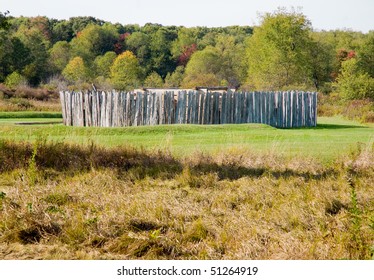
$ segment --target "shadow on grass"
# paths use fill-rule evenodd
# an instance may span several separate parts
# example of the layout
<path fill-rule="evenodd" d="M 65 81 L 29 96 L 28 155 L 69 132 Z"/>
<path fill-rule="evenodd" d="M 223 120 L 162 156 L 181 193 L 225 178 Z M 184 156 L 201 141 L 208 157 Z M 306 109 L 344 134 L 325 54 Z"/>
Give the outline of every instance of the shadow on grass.
<path fill-rule="evenodd" d="M 313 129 L 332 129 L 334 130 L 339 129 L 343 129 L 366 128 L 370 128 L 366 126 L 356 125 L 348 125 L 330 124 L 317 124 L 317 126 L 315 127 L 310 128 Z"/>
<path fill-rule="evenodd" d="M 300 171 L 288 169 L 280 170 L 274 170 L 264 167 L 246 167 L 238 165 L 220 165 L 216 163 L 209 162 L 207 163 L 199 164 L 193 167 L 192 166 L 192 171 L 195 175 L 213 173 L 217 173 L 219 180 L 237 180 L 244 177 L 253 177 L 258 178 L 262 176 L 271 176 L 277 179 L 282 178 L 302 177 L 307 180 L 312 179 L 317 180 L 321 180 L 326 178 L 332 175 L 335 175 L 339 172 L 336 170 L 331 168 L 327 168 L 319 172 L 305 171 Z"/>
<path fill-rule="evenodd" d="M 353 129 L 366 128 L 370 128 L 369 126 L 361 125 L 353 125 L 335 124 L 317 124 L 317 126 L 313 127 L 289 127 L 285 128 L 281 127 L 277 127 L 277 129 L 284 130 L 317 130 L 328 129 L 332 130 L 345 129 Z"/>
<path fill-rule="evenodd" d="M 87 146 L 74 145 L 63 143 L 54 143 L 40 142 L 36 146 L 29 143 L 14 143 L 7 141 L 0 141 L 0 160 L 3 164 L 0 165 L 0 173 L 22 168 L 28 169 L 33 161 L 38 170 L 53 170 L 70 174 L 75 174 L 83 172 L 88 172 L 93 169 L 117 169 L 119 178 L 130 178 L 134 180 L 142 179 L 148 177 L 152 178 L 171 179 L 182 174 L 185 168 L 190 164 L 191 175 L 198 179 L 201 175 L 213 174 L 217 174 L 219 180 L 236 180 L 245 177 L 252 177 L 271 176 L 279 178 L 302 177 L 306 179 L 322 179 L 335 174 L 336 170 L 327 168 L 318 172 L 291 170 L 287 168 L 279 170 L 271 168 L 267 166 L 243 166 L 239 163 L 235 164 L 219 164 L 209 159 L 203 160 L 197 164 L 192 164 L 178 160 L 171 155 L 160 152 L 149 152 L 128 147 L 120 147 L 112 149 L 107 149 L 93 145 Z"/>

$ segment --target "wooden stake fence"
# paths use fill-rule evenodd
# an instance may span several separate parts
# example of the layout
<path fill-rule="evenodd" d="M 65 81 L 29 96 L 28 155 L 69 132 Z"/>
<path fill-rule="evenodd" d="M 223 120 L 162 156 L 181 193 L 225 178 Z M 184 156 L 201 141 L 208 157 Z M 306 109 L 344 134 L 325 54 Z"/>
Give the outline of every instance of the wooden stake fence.
<path fill-rule="evenodd" d="M 281 92 L 230 92 L 221 93 L 217 92 L 185 91 L 174 92 L 170 91 L 162 92 L 112 92 L 95 91 L 75 92 L 61 91 L 60 95 L 64 124 L 71 126 L 90 126 L 113 127 L 170 124 L 207 124 L 248 123 L 262 123 L 281 128 L 306 127 L 316 126 L 317 114 L 317 93 L 293 91 Z"/>

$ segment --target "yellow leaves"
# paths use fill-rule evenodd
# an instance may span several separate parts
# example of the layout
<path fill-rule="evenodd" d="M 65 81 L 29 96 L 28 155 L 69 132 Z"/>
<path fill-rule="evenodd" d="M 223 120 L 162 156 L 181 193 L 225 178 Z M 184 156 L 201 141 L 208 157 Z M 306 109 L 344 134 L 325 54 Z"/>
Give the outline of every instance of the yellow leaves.
<path fill-rule="evenodd" d="M 71 59 L 65 68 L 62 73 L 65 78 L 71 82 L 84 81 L 87 79 L 88 75 L 88 70 L 85 65 L 83 59 L 80 57 L 73 57 L 75 58 Z"/>
<path fill-rule="evenodd" d="M 128 89 L 136 87 L 140 84 L 140 77 L 141 69 L 138 60 L 134 54 L 130 51 L 125 51 L 116 58 L 110 70 L 112 83 L 114 84 L 115 88 L 125 90 L 123 89 Z"/>

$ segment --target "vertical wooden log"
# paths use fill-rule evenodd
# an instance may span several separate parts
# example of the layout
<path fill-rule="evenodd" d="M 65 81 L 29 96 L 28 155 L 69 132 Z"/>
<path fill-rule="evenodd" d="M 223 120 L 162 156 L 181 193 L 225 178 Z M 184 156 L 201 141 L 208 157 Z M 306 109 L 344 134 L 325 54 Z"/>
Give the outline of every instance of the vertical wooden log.
<path fill-rule="evenodd" d="M 111 97 L 112 102 L 111 107 L 111 122 L 110 126 L 113 127 L 118 127 L 118 96 L 116 91 L 114 90 L 111 91 L 112 99 Z"/>
<path fill-rule="evenodd" d="M 165 124 L 165 93 L 167 92 L 162 92 L 162 94 L 160 96 L 160 118 L 159 123 L 161 124 Z"/>
<path fill-rule="evenodd" d="M 269 92 L 262 92 L 261 95 L 261 123 L 266 124 L 265 119 L 266 121 L 266 97 L 268 93 Z"/>
<path fill-rule="evenodd" d="M 75 121 L 74 117 L 76 104 L 75 103 L 76 97 L 76 93 L 74 90 L 71 95 L 71 101 L 70 105 L 71 107 L 70 112 L 71 110 L 71 117 L 70 115 L 71 121 L 71 125 L 73 126 L 75 125 Z"/>
<path fill-rule="evenodd" d="M 140 121 L 141 117 L 140 116 L 141 112 L 140 108 L 141 104 L 141 97 L 139 92 L 133 94 L 135 94 L 135 113 L 134 122 L 133 126 L 138 126 L 140 125 Z"/>
<path fill-rule="evenodd" d="M 100 92 L 96 92 L 95 101 L 95 107 L 96 105 L 95 110 L 96 110 L 95 121 L 95 126 L 99 127 L 100 125 L 101 109 L 101 105 L 100 101 L 101 97 L 101 93 Z"/>
<path fill-rule="evenodd" d="M 89 91 L 85 91 L 87 92 L 84 92 L 83 97 L 82 95 L 83 100 L 82 104 L 83 108 L 83 121 L 82 125 L 84 126 L 88 126 L 88 116 L 90 108 L 89 100 L 89 96 L 90 92 Z"/>
<path fill-rule="evenodd" d="M 210 117 L 209 119 L 210 113 L 211 96 L 211 94 L 208 90 L 207 93 L 205 95 L 205 100 L 204 117 L 204 124 L 209 124 L 210 122 Z"/>
<path fill-rule="evenodd" d="M 219 116 L 219 105 L 220 97 L 221 93 L 217 92 L 213 95 L 213 124 L 218 124 L 220 123 Z"/>
<path fill-rule="evenodd" d="M 278 91 L 278 101 L 277 118 L 277 127 L 282 127 L 282 122 L 283 122 L 282 118 L 283 114 L 283 92 Z"/>
<path fill-rule="evenodd" d="M 118 98 L 118 127 L 122 127 L 123 125 L 123 112 L 124 114 L 123 105 L 123 92 L 117 92 Z"/>
<path fill-rule="evenodd" d="M 303 111 L 302 104 L 302 93 L 300 92 L 298 92 L 298 106 L 297 121 L 297 125 L 298 123 L 297 127 L 301 127 L 302 125 L 302 109 Z"/>
<path fill-rule="evenodd" d="M 205 103 L 204 97 L 204 93 L 203 93 L 200 91 L 198 91 L 198 98 L 199 102 L 198 109 L 199 110 L 198 115 L 198 124 L 203 124 L 204 107 L 204 101 Z"/>
<path fill-rule="evenodd" d="M 308 110 L 308 94 L 305 92 L 303 92 L 304 107 L 303 118 L 304 121 L 303 124 L 304 127 L 307 126 Z"/>
<path fill-rule="evenodd" d="M 253 121 L 253 94 L 252 92 L 248 92 L 247 95 L 248 95 L 247 98 L 247 117 L 246 122 L 248 123 L 252 123 Z"/>
<path fill-rule="evenodd" d="M 196 97 L 195 93 L 193 91 L 189 91 L 189 103 L 188 107 L 189 109 L 189 113 L 188 118 L 189 116 L 187 123 L 192 124 L 196 123 L 195 122 L 196 102 L 195 104 Z"/>
<path fill-rule="evenodd" d="M 296 91 L 292 91 L 292 127 L 297 127 L 297 93 Z"/>
<path fill-rule="evenodd" d="M 252 95 L 252 100 L 253 112 L 252 117 L 253 115 L 252 122 L 254 123 L 258 123 L 258 99 L 257 95 L 258 96 L 257 92 L 253 92 Z"/>
<path fill-rule="evenodd" d="M 186 123 L 187 109 L 187 93 L 186 91 L 182 91 L 182 102 L 181 107 L 182 105 L 181 110 L 181 123 L 184 124 Z"/>
<path fill-rule="evenodd" d="M 317 114 L 318 106 L 317 108 L 318 104 L 318 94 L 319 93 L 315 92 L 313 98 L 314 96 L 313 101 L 314 101 L 313 104 L 314 102 L 313 106 L 314 110 L 313 119 L 313 126 L 317 126 Z"/>
<path fill-rule="evenodd" d="M 233 100 L 232 92 L 230 91 L 227 92 L 226 109 L 226 115 L 227 123 L 231 124 L 232 123 L 233 123 L 232 117 L 233 105 L 232 107 L 233 102 L 232 98 Z"/>
<path fill-rule="evenodd" d="M 273 122 L 272 126 L 277 127 L 278 123 L 277 122 L 278 104 L 278 92 L 273 92 L 273 105 L 272 120 L 272 124 Z"/>
<path fill-rule="evenodd" d="M 124 117 L 125 115 L 124 122 L 125 126 L 130 126 L 131 124 L 131 96 L 130 92 L 127 92 L 126 95 L 126 101 L 125 112 Z"/>
<path fill-rule="evenodd" d="M 122 125 L 123 127 L 127 126 L 127 99 L 128 95 L 127 97 L 127 92 L 123 91 L 122 93 L 121 91 L 122 97 Z"/>
<path fill-rule="evenodd" d="M 154 100 L 154 96 L 153 92 L 149 92 L 148 95 L 149 99 L 148 97 L 148 123 L 146 124 L 151 125 L 152 123 L 153 112 Z"/>
<path fill-rule="evenodd" d="M 291 127 L 290 122 L 290 91 L 286 91 L 285 94 L 285 125 L 286 128 L 290 128 Z"/>
<path fill-rule="evenodd" d="M 240 100 L 240 118 L 239 123 L 243 123 L 245 122 L 244 118 L 245 119 L 246 100 L 246 96 L 244 92 L 240 92 L 241 97 Z"/>
<path fill-rule="evenodd" d="M 186 111 L 185 118 L 185 122 L 183 123 L 188 124 L 192 122 L 190 122 L 191 114 L 191 96 L 190 91 L 189 91 L 185 93 L 186 97 L 185 98 L 185 108 L 186 106 L 185 111 Z"/>
<path fill-rule="evenodd" d="M 268 96 L 267 97 L 267 124 L 273 126 L 273 121 L 274 103 L 274 92 L 269 92 Z"/>
<path fill-rule="evenodd" d="M 160 113 L 161 97 L 162 92 L 159 92 L 155 93 L 155 99 L 154 116 L 154 125 L 158 125 L 160 122 Z"/>
<path fill-rule="evenodd" d="M 256 114 L 255 119 L 256 117 L 256 123 L 261 123 L 261 92 L 255 92 L 255 96 L 256 110 Z"/>
<path fill-rule="evenodd" d="M 233 110 L 233 123 L 237 124 L 238 123 L 238 119 L 240 118 L 239 114 L 240 114 L 239 106 L 240 100 L 240 94 L 238 93 L 234 93 L 233 96 L 233 105 L 234 103 Z"/>
<path fill-rule="evenodd" d="M 227 114 L 226 108 L 227 100 L 227 92 L 223 92 L 221 96 L 221 106 L 220 119 L 220 123 L 222 124 L 226 124 L 227 122 L 227 118 L 226 114 Z"/>
<path fill-rule="evenodd" d="M 131 103 L 130 101 L 131 107 L 131 111 L 130 115 L 131 119 L 130 122 L 131 120 L 131 126 L 135 125 L 134 124 L 135 118 L 135 96 L 134 92 L 131 92 L 130 97 Z"/>
<path fill-rule="evenodd" d="M 169 123 L 170 119 L 170 105 L 169 98 L 170 94 L 167 90 L 164 95 L 164 108 L 165 122 L 163 123 L 167 124 L 171 124 Z"/>
<path fill-rule="evenodd" d="M 169 115 L 170 121 L 169 119 L 170 124 L 175 124 L 175 121 L 176 117 L 175 117 L 177 102 L 177 93 L 173 91 L 169 93 L 169 107 L 170 111 Z"/>
<path fill-rule="evenodd" d="M 92 123 L 91 126 L 96 126 L 96 118 L 97 114 L 96 109 L 96 93 L 97 95 L 96 91 L 92 91 L 94 92 L 91 92 L 91 119 Z"/>
<path fill-rule="evenodd" d="M 147 123 L 147 116 L 148 98 L 148 92 L 146 91 L 140 93 L 142 97 L 140 98 L 142 99 L 141 106 L 141 116 L 140 125 L 146 125 Z"/>

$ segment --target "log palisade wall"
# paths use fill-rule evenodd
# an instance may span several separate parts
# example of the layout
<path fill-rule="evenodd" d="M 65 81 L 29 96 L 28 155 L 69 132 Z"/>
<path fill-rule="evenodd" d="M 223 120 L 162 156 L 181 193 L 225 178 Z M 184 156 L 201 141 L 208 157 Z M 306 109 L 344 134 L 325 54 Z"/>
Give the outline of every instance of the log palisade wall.
<path fill-rule="evenodd" d="M 169 124 L 208 124 L 249 123 L 261 123 L 281 128 L 306 127 L 316 126 L 317 112 L 317 93 L 293 91 L 281 92 L 226 92 L 222 93 L 218 92 L 187 91 L 143 92 L 89 91 L 79 92 L 60 91 L 64 124 L 71 126 L 89 126 L 112 127 Z"/>

